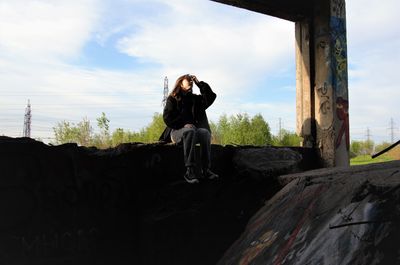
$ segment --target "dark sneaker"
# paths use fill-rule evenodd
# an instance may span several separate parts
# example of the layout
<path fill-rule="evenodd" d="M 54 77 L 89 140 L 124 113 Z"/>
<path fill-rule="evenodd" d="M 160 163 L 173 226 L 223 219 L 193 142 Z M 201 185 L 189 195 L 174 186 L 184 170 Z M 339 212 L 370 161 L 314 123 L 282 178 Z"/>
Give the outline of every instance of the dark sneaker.
<path fill-rule="evenodd" d="M 199 181 L 196 176 L 194 169 L 190 167 L 188 167 L 186 172 L 184 176 L 184 178 L 187 182 L 191 184 L 198 183 Z"/>
<path fill-rule="evenodd" d="M 217 179 L 219 176 L 215 173 L 210 170 L 211 169 L 206 169 L 204 170 L 203 171 L 203 176 L 204 178 L 212 180 L 213 179 Z"/>

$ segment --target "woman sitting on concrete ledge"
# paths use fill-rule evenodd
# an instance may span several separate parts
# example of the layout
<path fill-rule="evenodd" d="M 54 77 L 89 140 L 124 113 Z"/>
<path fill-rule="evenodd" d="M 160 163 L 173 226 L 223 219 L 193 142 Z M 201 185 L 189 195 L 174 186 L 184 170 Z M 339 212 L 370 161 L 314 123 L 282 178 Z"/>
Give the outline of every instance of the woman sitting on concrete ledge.
<path fill-rule="evenodd" d="M 167 127 L 162 136 L 166 141 L 170 140 L 175 143 L 183 142 L 184 162 L 187 169 L 184 178 L 188 183 L 198 183 L 199 181 L 195 172 L 195 147 L 198 142 L 201 148 L 202 174 L 204 178 L 211 179 L 218 178 L 218 175 L 214 173 L 210 170 L 211 162 L 210 158 L 211 150 L 211 132 L 206 113 L 206 109 L 215 101 L 216 95 L 208 84 L 202 81 L 198 81 L 196 76 L 187 74 L 178 78 L 172 91 L 166 100 L 166 104 L 163 113 L 163 118 Z M 193 94 L 192 90 L 193 86 L 193 82 L 199 87 L 201 95 Z"/>

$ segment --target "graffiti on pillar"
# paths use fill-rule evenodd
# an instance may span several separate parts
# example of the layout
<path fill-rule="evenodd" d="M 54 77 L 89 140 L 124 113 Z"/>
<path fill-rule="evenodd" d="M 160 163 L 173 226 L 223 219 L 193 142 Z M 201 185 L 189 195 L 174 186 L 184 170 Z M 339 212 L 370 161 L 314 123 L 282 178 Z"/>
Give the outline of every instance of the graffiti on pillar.
<path fill-rule="evenodd" d="M 347 150 L 349 150 L 349 123 L 348 104 L 348 100 L 343 99 L 342 97 L 338 97 L 336 103 L 336 113 L 338 117 L 341 122 L 341 124 L 337 138 L 336 143 L 336 149 L 340 146 L 343 136 L 345 137 L 346 145 Z"/>
<path fill-rule="evenodd" d="M 344 18 L 345 16 L 345 1 L 343 0 L 332 0 L 331 5 L 331 12 L 332 16 L 338 17 L 340 18 Z"/>
<path fill-rule="evenodd" d="M 325 40 L 321 40 L 319 43 L 319 48 L 323 49 L 324 60 L 325 60 L 327 65 L 329 65 L 331 60 L 330 59 L 330 49 L 329 45 Z"/>
<path fill-rule="evenodd" d="M 332 30 L 331 39 L 331 45 L 333 48 L 333 55 L 331 67 L 332 67 L 333 77 L 332 84 L 335 90 L 338 97 L 342 97 L 347 98 L 348 92 L 348 86 L 347 82 L 348 78 L 347 73 L 347 48 L 346 33 L 345 20 L 337 17 L 331 16 L 331 26 Z"/>
<path fill-rule="evenodd" d="M 331 108 L 330 105 L 330 98 L 328 94 L 328 86 L 326 82 L 325 81 L 322 87 L 317 88 L 317 92 L 320 100 L 319 108 L 319 112 L 323 114 L 323 115 L 327 115 Z"/>
<path fill-rule="evenodd" d="M 331 44 L 333 48 L 332 63 L 332 71 L 333 75 L 332 84 L 336 94 L 336 115 L 340 123 L 335 146 L 337 148 L 341 145 L 343 137 L 345 137 L 346 149 L 349 150 L 349 128 L 348 97 L 348 85 L 347 62 L 347 52 L 346 29 L 345 23 L 344 14 L 332 14 L 330 22 L 332 30 L 331 39 Z M 344 5 L 343 1 L 337 0 L 337 9 L 342 8 L 344 13 Z"/>

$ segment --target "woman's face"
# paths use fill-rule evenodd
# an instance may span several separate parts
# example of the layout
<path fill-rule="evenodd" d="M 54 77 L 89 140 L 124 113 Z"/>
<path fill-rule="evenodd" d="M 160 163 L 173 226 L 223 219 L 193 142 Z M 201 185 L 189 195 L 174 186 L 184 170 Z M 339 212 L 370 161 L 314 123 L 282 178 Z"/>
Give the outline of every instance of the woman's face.
<path fill-rule="evenodd" d="M 191 80 L 189 80 L 186 78 L 182 80 L 181 87 L 184 91 L 188 91 L 188 90 L 192 89 L 193 83 L 193 81 Z"/>

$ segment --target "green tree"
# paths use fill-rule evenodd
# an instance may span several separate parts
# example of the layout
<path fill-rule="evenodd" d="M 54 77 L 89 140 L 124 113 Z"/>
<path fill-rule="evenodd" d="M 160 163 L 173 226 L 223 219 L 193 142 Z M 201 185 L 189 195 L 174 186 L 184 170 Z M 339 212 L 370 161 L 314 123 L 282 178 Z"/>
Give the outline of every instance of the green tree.
<path fill-rule="evenodd" d="M 61 121 L 63 122 L 58 122 L 56 126 L 54 127 L 53 128 L 55 139 L 55 144 L 60 144 L 72 142 L 75 142 L 76 136 L 75 132 L 72 125 L 69 122 L 65 121 Z"/>
<path fill-rule="evenodd" d="M 276 136 L 273 137 L 273 145 L 280 146 L 300 146 L 301 144 L 302 138 L 297 135 L 296 133 L 283 129 L 281 129 L 280 133 Z"/>
<path fill-rule="evenodd" d="M 164 130 L 166 126 L 163 120 L 163 115 L 159 113 L 154 113 L 152 119 L 151 123 L 145 128 L 144 129 L 142 133 L 143 133 L 144 142 L 150 143 L 151 142 L 155 142 L 157 141 Z"/>
<path fill-rule="evenodd" d="M 385 149 L 391 145 L 389 142 L 383 142 L 375 146 L 375 153 L 377 153 Z"/>
<path fill-rule="evenodd" d="M 103 111 L 101 117 L 97 118 L 97 125 L 100 130 L 100 134 L 96 134 L 94 137 L 93 142 L 94 140 L 94 145 L 101 148 L 109 148 L 112 142 L 109 130 L 109 120 L 104 112 Z"/>
<path fill-rule="evenodd" d="M 78 142 L 80 145 L 87 146 L 91 145 L 92 143 L 93 129 L 91 125 L 89 120 L 86 118 L 85 118 L 80 122 L 78 123 L 76 127 L 78 139 Z"/>
<path fill-rule="evenodd" d="M 212 135 L 211 134 L 212 138 L 211 140 L 212 144 L 217 144 L 221 143 L 220 132 L 219 134 L 218 128 L 218 124 L 217 124 L 212 121 L 209 122 Z"/>
<path fill-rule="evenodd" d="M 246 142 L 246 137 L 245 137 L 248 131 L 249 125 L 250 124 L 248 115 L 246 114 L 237 114 L 230 116 L 228 123 L 229 121 L 229 128 L 228 133 L 229 134 L 224 137 L 229 144 L 242 145 L 248 144 Z"/>
<path fill-rule="evenodd" d="M 265 145 L 271 143 L 271 136 L 270 129 L 268 123 L 264 119 L 260 113 L 251 118 L 249 116 L 247 113 L 241 114 L 232 115 L 228 118 L 226 114 L 221 115 L 217 124 L 211 122 L 210 126 L 212 130 L 213 138 L 213 143 L 224 145 L 230 144 L 241 145 Z"/>
<path fill-rule="evenodd" d="M 374 141 L 370 140 L 366 140 L 365 142 L 364 140 L 364 154 L 372 154 L 374 150 L 374 145 L 375 147 Z"/>
<path fill-rule="evenodd" d="M 163 115 L 159 113 L 155 113 L 154 112 L 151 123 L 137 132 L 133 132 L 119 128 L 114 131 L 111 136 L 111 145 L 116 146 L 122 143 L 133 142 L 137 142 L 148 143 L 157 142 L 159 138 L 166 126 L 163 120 Z"/>
<path fill-rule="evenodd" d="M 139 142 L 143 142 L 143 138 L 140 133 L 136 132 L 132 132 L 128 130 L 123 130 L 125 129 L 117 128 L 112 134 L 112 146 L 116 146 L 120 144 L 126 143 Z"/>
<path fill-rule="evenodd" d="M 217 137 L 216 139 L 219 140 L 218 144 L 225 145 L 230 143 L 229 140 L 230 142 L 229 136 L 230 138 L 231 130 L 230 125 L 226 114 L 224 114 L 220 117 L 219 121 L 216 126 L 216 130 L 213 130 L 213 133 L 215 133 Z"/>
<path fill-rule="evenodd" d="M 77 124 L 72 123 L 65 121 L 59 122 L 53 129 L 55 137 L 55 144 L 74 143 L 85 146 L 88 146 L 92 144 L 93 134 L 93 129 L 91 125 L 90 126 L 90 122 L 86 117 L 82 121 Z"/>
<path fill-rule="evenodd" d="M 350 148 L 350 152 L 356 155 L 356 156 L 361 155 L 361 151 L 363 147 L 363 142 L 361 141 L 352 140 L 351 143 Z"/>
<path fill-rule="evenodd" d="M 250 127 L 250 119 L 247 113 L 243 113 L 245 114 L 237 114 L 236 116 L 232 116 L 232 128 L 234 133 L 233 134 L 235 137 L 234 143 L 240 144 L 243 145 L 247 145 L 251 144 L 252 141 L 250 133 L 251 128 Z"/>
<path fill-rule="evenodd" d="M 350 158 L 353 158 L 361 154 L 362 142 L 354 140 L 352 140 L 350 146 Z"/>
<path fill-rule="evenodd" d="M 374 142 L 371 140 L 361 141 L 357 141 L 353 140 L 352 142 L 351 140 L 350 151 L 350 152 L 355 154 L 356 156 L 363 155 L 367 155 L 372 154 L 372 153 L 374 150 Z"/>
<path fill-rule="evenodd" d="M 261 114 L 257 114 L 251 119 L 250 128 L 249 134 L 250 144 L 255 145 L 270 145 L 272 142 L 272 136 L 270 132 L 270 128 L 268 124 L 264 119 Z"/>
<path fill-rule="evenodd" d="M 120 128 L 118 128 L 112 133 L 111 138 L 112 146 L 115 146 L 119 144 L 120 143 L 124 142 L 124 136 L 125 134 L 124 129 Z"/>

